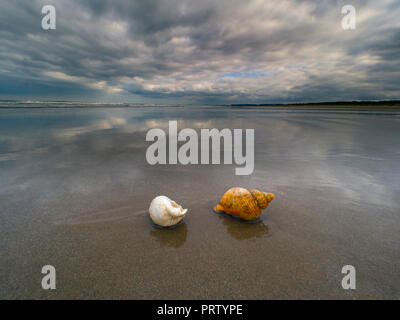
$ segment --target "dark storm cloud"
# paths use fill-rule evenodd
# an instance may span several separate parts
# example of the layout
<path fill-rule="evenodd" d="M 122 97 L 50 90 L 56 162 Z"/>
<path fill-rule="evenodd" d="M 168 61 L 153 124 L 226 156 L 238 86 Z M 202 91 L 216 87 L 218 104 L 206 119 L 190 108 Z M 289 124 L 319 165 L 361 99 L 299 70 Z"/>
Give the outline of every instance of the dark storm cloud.
<path fill-rule="evenodd" d="M 324 101 L 358 99 L 392 99 L 400 97 L 400 90 L 396 84 L 400 79 L 400 8 L 398 0 L 366 1 L 352 1 L 357 10 L 357 30 L 344 32 L 341 27 L 341 9 L 348 1 L 312 0 L 241 1 L 237 0 L 199 1 L 170 0 L 122 1 L 89 0 L 27 1 L 16 0 L 0 3 L 0 97 L 16 96 L 43 97 L 78 97 L 85 99 L 96 97 L 111 100 L 139 101 L 143 100 L 221 103 L 313 101 Z M 57 12 L 57 29 L 48 31 L 41 30 L 41 7 L 47 4 L 55 5 Z"/>

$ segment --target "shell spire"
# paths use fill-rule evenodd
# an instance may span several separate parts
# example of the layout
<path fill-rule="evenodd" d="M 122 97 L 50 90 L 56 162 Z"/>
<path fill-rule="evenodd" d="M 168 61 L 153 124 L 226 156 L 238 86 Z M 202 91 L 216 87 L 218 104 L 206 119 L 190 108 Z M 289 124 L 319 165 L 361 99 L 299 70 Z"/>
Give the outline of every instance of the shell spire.
<path fill-rule="evenodd" d="M 274 199 L 275 195 L 273 193 L 269 193 L 258 191 L 260 190 L 252 189 L 254 190 L 250 190 L 250 192 L 254 198 L 256 200 L 259 207 L 259 208 L 264 209 L 267 207 L 270 202 Z"/>

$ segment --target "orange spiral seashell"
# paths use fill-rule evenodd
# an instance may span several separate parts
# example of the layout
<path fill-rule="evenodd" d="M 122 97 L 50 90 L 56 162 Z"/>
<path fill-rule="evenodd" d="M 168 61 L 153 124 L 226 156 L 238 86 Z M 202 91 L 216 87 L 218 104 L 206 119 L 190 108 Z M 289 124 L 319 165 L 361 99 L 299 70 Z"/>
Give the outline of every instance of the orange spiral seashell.
<path fill-rule="evenodd" d="M 215 211 L 219 211 L 239 218 L 245 220 L 253 220 L 258 218 L 261 214 L 263 209 L 265 209 L 274 198 L 274 194 L 262 192 L 257 190 L 248 190 L 240 187 L 236 187 L 228 190 L 222 197 L 218 205 L 214 209 Z"/>

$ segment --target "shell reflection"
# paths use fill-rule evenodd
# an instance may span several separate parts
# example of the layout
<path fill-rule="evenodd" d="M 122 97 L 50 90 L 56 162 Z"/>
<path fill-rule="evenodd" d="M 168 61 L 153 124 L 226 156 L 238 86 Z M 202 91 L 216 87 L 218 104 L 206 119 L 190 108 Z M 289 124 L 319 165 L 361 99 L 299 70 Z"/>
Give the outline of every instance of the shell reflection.
<path fill-rule="evenodd" d="M 177 248 L 183 246 L 186 241 L 187 237 L 187 224 L 183 222 L 173 227 L 167 228 L 163 228 L 156 226 L 158 225 L 153 225 L 150 234 L 160 245 L 160 247 L 164 247 L 164 246 L 168 247 Z"/>
<path fill-rule="evenodd" d="M 237 218 L 233 219 L 226 214 L 222 213 L 218 214 L 218 218 L 222 221 L 223 225 L 226 226 L 227 231 L 230 236 L 238 240 L 248 240 L 254 238 L 268 237 L 271 236 L 271 226 L 266 224 L 261 220 L 257 220 L 253 222 L 249 223 L 245 223 Z"/>

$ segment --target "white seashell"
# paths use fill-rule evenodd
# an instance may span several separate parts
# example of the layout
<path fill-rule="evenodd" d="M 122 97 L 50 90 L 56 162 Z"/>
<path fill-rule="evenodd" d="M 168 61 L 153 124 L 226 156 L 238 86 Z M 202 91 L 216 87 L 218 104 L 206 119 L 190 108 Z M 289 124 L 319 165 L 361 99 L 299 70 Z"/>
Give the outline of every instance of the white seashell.
<path fill-rule="evenodd" d="M 154 198 L 151 203 L 149 209 L 150 217 L 154 223 L 160 226 L 166 227 L 175 225 L 181 221 L 184 217 L 187 212 L 187 209 L 183 209 L 182 207 L 172 200 L 165 196 L 159 196 Z"/>

